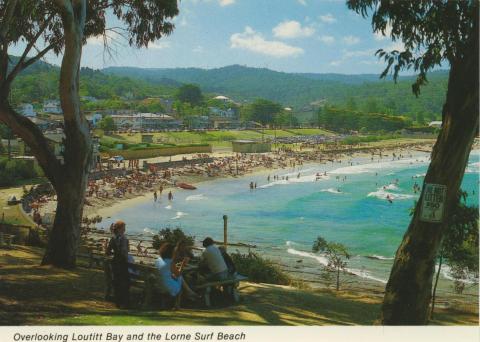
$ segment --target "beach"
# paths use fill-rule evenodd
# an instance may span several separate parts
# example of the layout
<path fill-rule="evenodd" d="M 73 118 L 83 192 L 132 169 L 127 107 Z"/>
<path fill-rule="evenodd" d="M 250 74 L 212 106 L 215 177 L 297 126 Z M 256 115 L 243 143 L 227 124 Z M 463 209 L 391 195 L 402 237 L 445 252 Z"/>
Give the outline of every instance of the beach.
<path fill-rule="evenodd" d="M 342 289 L 367 292 L 372 295 L 382 297 L 394 254 L 409 220 L 408 210 L 412 207 L 417 194 L 412 192 L 412 184 L 422 184 L 432 145 L 431 141 L 418 144 L 377 146 L 355 150 L 331 151 L 298 150 L 241 157 L 239 176 L 234 163 L 236 155 L 230 152 L 216 153 L 211 166 L 197 165 L 166 169 L 174 177 L 163 180 L 164 170 L 158 170 L 158 179 L 146 178 L 137 191 L 125 192 L 124 196 L 88 197 L 84 216 L 89 218 L 102 217 L 101 223 L 91 224 L 85 232 L 83 245 L 89 250 L 101 253 L 104 242 L 109 237 L 108 226 L 117 219 L 126 221 L 132 254 L 140 261 L 150 263 L 156 252 L 151 246 L 151 237 L 164 227 L 180 227 L 189 235 L 194 235 L 197 244 L 207 235 L 219 241 L 223 239 L 223 214 L 229 217 L 229 242 L 246 244 L 253 247 L 230 247 L 229 252 L 253 252 L 271 260 L 290 275 L 298 286 L 314 289 L 332 287 L 332 281 L 324 278 L 323 268 L 328 263 L 323 256 L 312 253 L 311 246 L 313 240 L 318 234 L 352 248 L 352 257 L 342 278 Z M 440 306 L 472 305 L 472 296 L 479 291 L 472 287 L 461 295 L 454 294 L 448 272 L 444 266 L 438 292 L 438 302 Z M 197 186 L 197 190 L 183 190 L 173 186 L 174 182 L 184 182 Z M 43 214 L 54 209 L 56 202 L 52 199 L 40 208 Z M 172 160 L 195 160 L 196 155 L 182 155 Z M 158 191 L 161 183 L 164 192 L 154 201 L 153 192 Z M 138 246 L 149 256 L 138 255 Z M 173 202 L 166 198 L 169 190 L 173 195 Z M 295 226 L 302 229 L 301 234 L 295 231 Z M 163 158 L 148 163 L 167 161 Z M 387 195 L 391 197 L 393 204 L 388 202 Z M 195 173 L 203 167 L 204 173 Z"/>

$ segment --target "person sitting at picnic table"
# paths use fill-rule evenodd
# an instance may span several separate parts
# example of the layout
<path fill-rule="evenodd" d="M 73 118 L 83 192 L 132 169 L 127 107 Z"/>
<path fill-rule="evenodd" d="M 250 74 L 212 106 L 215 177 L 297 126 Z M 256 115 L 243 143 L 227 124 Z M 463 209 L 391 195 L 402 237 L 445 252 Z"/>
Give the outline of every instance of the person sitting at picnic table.
<path fill-rule="evenodd" d="M 111 262 L 111 269 L 113 280 L 114 300 L 116 305 L 120 308 L 127 308 L 129 305 L 129 297 L 130 277 L 128 269 L 128 262 L 129 242 L 125 235 L 126 226 L 123 221 L 117 221 L 113 226 L 113 232 L 114 236 L 109 241 L 106 251 L 106 255 L 109 256 L 113 254 L 113 258 Z"/>
<path fill-rule="evenodd" d="M 174 247 L 172 243 L 164 242 L 159 249 L 159 256 L 155 262 L 155 266 L 157 269 L 157 287 L 161 292 L 166 293 L 173 297 L 179 296 L 183 288 L 189 298 L 193 300 L 197 299 L 199 297 L 188 285 L 182 276 L 182 270 L 187 264 L 190 258 L 186 256 L 182 258 L 182 260 L 177 263 L 179 250 L 180 242 Z"/>
<path fill-rule="evenodd" d="M 219 281 L 226 280 L 229 275 L 228 268 L 221 251 L 214 243 L 213 238 L 208 237 L 203 240 L 203 245 L 205 249 L 202 254 L 201 259 L 201 264 L 205 265 L 208 270 L 206 277 L 206 281 Z"/>

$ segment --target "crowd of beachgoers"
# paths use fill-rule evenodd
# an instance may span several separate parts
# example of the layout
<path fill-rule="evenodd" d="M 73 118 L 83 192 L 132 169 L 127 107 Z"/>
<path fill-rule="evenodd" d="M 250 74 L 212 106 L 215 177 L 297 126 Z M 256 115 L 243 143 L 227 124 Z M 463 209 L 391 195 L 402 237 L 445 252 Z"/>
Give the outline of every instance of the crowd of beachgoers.
<path fill-rule="evenodd" d="M 151 164 L 145 169 L 139 167 L 140 163 L 131 163 L 119 162 L 109 168 L 105 166 L 102 176 L 89 181 L 86 192 L 84 216 L 89 217 L 95 216 L 98 209 L 111 206 L 115 203 L 123 200 L 146 195 L 157 197 L 166 196 L 171 200 L 173 196 L 173 189 L 178 188 L 178 184 L 196 183 L 214 178 L 225 177 L 236 177 L 257 171 L 295 168 L 305 163 L 338 161 L 346 158 L 350 158 L 356 153 L 381 156 L 387 149 L 377 147 L 360 150 L 346 146 L 341 149 L 331 150 L 307 149 L 300 147 L 296 149 L 286 148 L 281 148 L 274 152 L 242 154 L 233 152 L 212 155 L 204 154 L 194 154 L 182 157 L 184 163 L 180 166 L 163 167 L 161 163 Z M 35 222 L 39 222 L 39 216 L 43 217 L 54 212 L 56 205 L 56 198 L 53 191 L 33 192 L 24 203 L 25 208 L 35 208 L 30 213 L 35 216 Z M 388 147 L 400 154 L 402 150 L 427 149 L 431 148 L 431 143 L 422 142 L 398 146 Z M 49 224 L 50 220 L 44 218 L 43 223 Z M 119 173 L 119 169 L 124 171 Z"/>
<path fill-rule="evenodd" d="M 151 163 L 147 159 L 148 167 L 144 168 L 140 167 L 140 162 L 119 162 L 104 167 L 104 171 L 101 176 L 89 181 L 86 191 L 84 214 L 84 221 L 90 229 L 91 224 L 101 222 L 102 218 L 97 212 L 103 208 L 111 207 L 116 203 L 142 196 L 150 196 L 156 200 L 164 196 L 169 200 L 173 200 L 175 191 L 185 186 L 191 186 L 202 181 L 223 177 L 236 177 L 259 171 L 272 170 L 272 179 L 280 176 L 274 175 L 274 170 L 293 169 L 300 167 L 305 163 L 317 163 L 340 162 L 348 163 L 353 157 L 361 155 L 371 158 L 385 156 L 390 150 L 392 158 L 400 158 L 408 155 L 414 150 L 425 152 L 431 150 L 432 141 L 392 145 L 385 147 L 373 147 L 358 149 L 351 146 L 337 146 L 332 149 L 318 149 L 306 148 L 300 145 L 295 148 L 281 147 L 274 152 L 241 154 L 231 152 L 207 154 L 193 154 L 182 157 L 183 164 L 173 166 L 169 163 Z M 23 203 L 23 207 L 34 210 L 26 210 L 32 217 L 35 223 L 51 224 L 56 206 L 56 197 L 53 191 L 42 186 L 42 191 L 38 191 L 35 187 L 29 191 L 27 196 Z M 254 188 L 255 184 L 251 183 L 249 187 Z"/>

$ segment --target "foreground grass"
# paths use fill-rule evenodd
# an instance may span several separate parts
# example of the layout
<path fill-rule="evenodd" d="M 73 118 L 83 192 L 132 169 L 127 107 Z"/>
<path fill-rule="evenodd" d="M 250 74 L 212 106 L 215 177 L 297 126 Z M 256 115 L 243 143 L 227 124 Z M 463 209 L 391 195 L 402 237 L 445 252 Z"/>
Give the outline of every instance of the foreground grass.
<path fill-rule="evenodd" d="M 174 312 L 168 311 L 118 310 L 110 303 L 103 301 L 103 276 L 102 271 L 80 267 L 73 271 L 38 266 L 43 251 L 35 248 L 15 246 L 12 250 L 0 250 L 0 325 L 205 325 L 373 325 L 379 316 L 381 297 L 366 293 L 319 291 L 303 291 L 288 287 L 247 283 L 240 288 L 243 299 L 241 305 L 216 307 L 212 309 L 206 309 L 199 306 L 183 309 Z M 473 313 L 439 310 L 434 324 L 447 325 L 457 324 L 468 325 L 478 325 L 478 315 Z M 133 302 L 139 299 L 138 293 L 132 293 Z"/>

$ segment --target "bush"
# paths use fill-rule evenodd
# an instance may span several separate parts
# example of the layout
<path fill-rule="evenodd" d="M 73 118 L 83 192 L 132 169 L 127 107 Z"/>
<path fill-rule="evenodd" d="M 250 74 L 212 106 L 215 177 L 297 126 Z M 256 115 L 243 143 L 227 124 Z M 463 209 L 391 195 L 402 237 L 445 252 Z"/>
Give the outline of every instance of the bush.
<path fill-rule="evenodd" d="M 292 279 L 285 272 L 281 270 L 279 266 L 275 264 L 270 260 L 262 257 L 255 253 L 242 254 L 238 252 L 231 254 L 231 256 L 238 273 L 248 276 L 249 280 L 253 282 L 266 283 L 282 285 L 292 285 Z"/>
<path fill-rule="evenodd" d="M 172 243 L 170 244 L 176 245 L 179 241 L 183 241 L 186 246 L 194 246 L 194 236 L 188 236 L 179 228 L 172 229 L 168 228 L 164 229 L 160 230 L 158 235 L 154 235 L 153 238 L 152 247 L 158 250 L 161 245 L 165 242 Z"/>
<path fill-rule="evenodd" d="M 38 168 L 32 168 L 30 163 L 22 160 L 9 160 L 5 158 L 0 158 L 0 186 L 10 186 L 16 183 L 15 181 L 35 178 L 41 175 Z"/>

